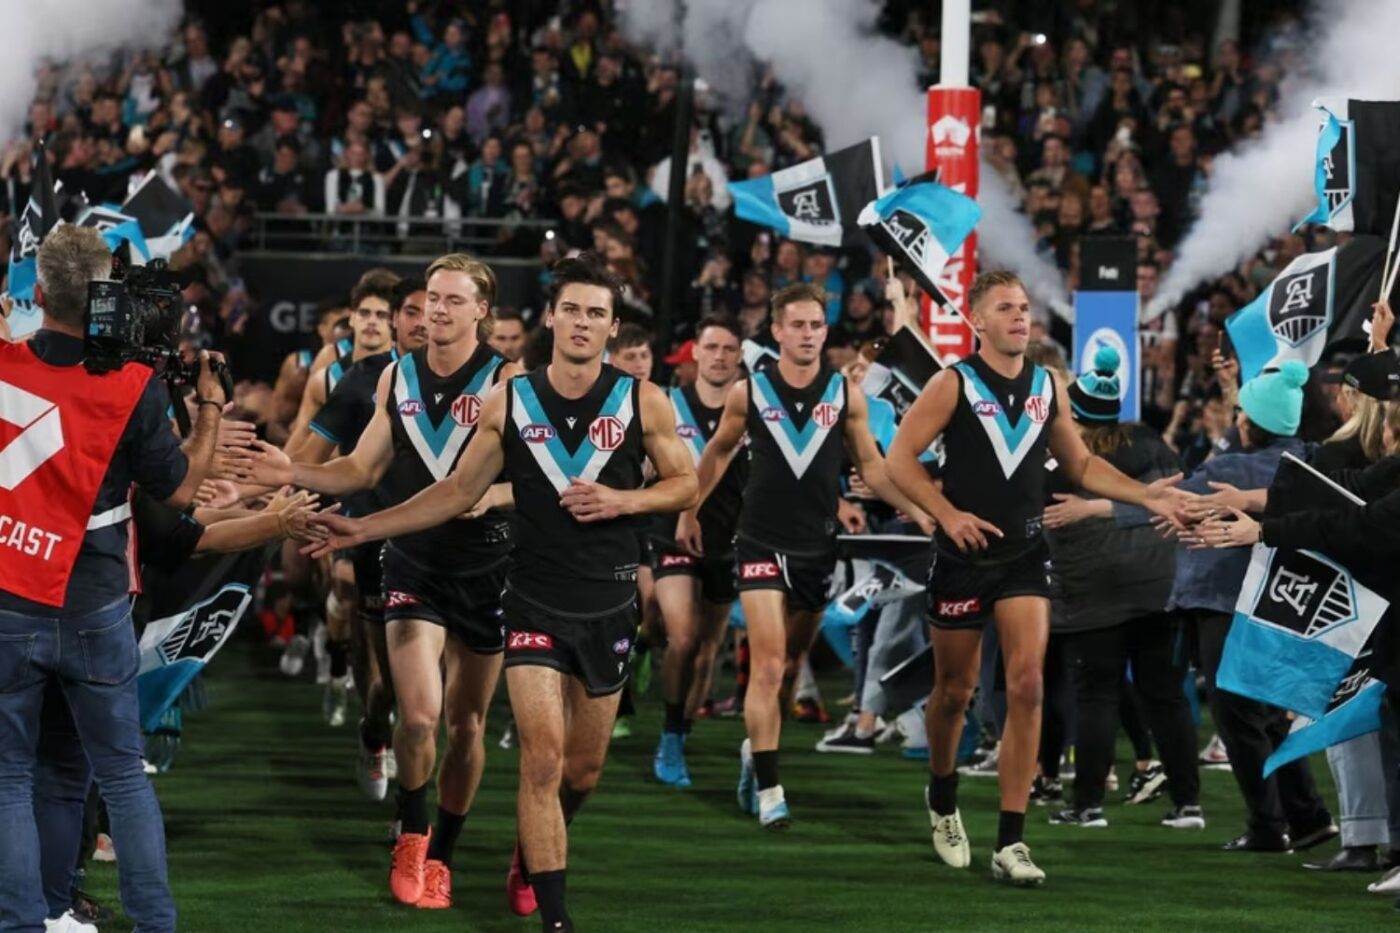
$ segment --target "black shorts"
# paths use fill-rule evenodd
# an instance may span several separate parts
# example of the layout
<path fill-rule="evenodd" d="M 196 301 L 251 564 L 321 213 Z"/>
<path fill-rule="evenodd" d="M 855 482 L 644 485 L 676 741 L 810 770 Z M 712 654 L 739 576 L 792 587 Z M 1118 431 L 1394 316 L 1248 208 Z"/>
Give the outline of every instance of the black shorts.
<path fill-rule="evenodd" d="M 384 547 L 382 561 L 385 622 L 401 619 L 420 619 L 443 627 L 471 650 L 483 654 L 499 653 L 504 647 L 504 638 L 501 617 L 501 593 L 504 587 L 506 561 L 502 560 L 487 569 L 464 574 L 426 568 L 390 544 Z"/>
<path fill-rule="evenodd" d="M 381 559 L 381 553 L 384 548 L 383 542 L 377 541 L 356 546 L 351 551 L 359 602 L 358 619 L 378 624 L 384 624 L 383 573 Z"/>
<path fill-rule="evenodd" d="M 971 562 L 956 554 L 935 550 L 928 577 L 928 621 L 933 627 L 943 629 L 980 629 L 992 614 L 996 602 L 1017 596 L 1039 596 L 1049 599 L 1048 548 L 1042 543 L 1019 556 L 993 563 Z"/>
<path fill-rule="evenodd" d="M 507 586 L 502 599 L 506 637 L 504 666 L 544 666 L 580 680 L 590 697 L 603 697 L 620 691 L 627 682 L 629 657 L 640 623 L 640 612 L 635 596 L 625 604 L 604 613 L 588 615 L 570 613 L 544 606 Z"/>
<path fill-rule="evenodd" d="M 823 609 L 828 602 L 836 561 L 836 549 L 808 552 L 784 552 L 741 535 L 736 537 L 734 565 L 738 591 L 779 589 L 787 593 L 789 609 L 815 611 Z"/>
<path fill-rule="evenodd" d="M 657 580 L 672 576 L 689 576 L 699 580 L 702 600 L 714 604 L 731 604 L 737 597 L 734 555 L 695 557 L 672 545 L 668 547 L 658 542 L 652 542 L 652 567 L 654 576 Z"/>

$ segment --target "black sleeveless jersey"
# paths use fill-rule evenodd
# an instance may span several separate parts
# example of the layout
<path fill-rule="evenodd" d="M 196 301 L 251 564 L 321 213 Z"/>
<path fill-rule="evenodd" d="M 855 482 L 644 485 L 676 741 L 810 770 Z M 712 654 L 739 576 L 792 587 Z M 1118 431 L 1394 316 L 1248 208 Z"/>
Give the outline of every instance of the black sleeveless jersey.
<path fill-rule="evenodd" d="M 699 511 L 703 547 L 707 557 L 719 557 L 732 552 L 734 534 L 748 476 L 748 452 L 741 447 L 735 454 L 728 468 Z M 717 429 L 723 413 L 723 406 L 712 408 L 706 407 L 693 387 L 673 388 L 669 392 L 676 421 L 676 431 L 697 466 L 705 448 Z M 674 517 L 668 517 L 664 531 L 673 541 L 676 523 Z"/>
<path fill-rule="evenodd" d="M 376 389 L 381 373 L 397 357 L 393 350 L 365 357 L 348 368 L 309 425 L 310 431 L 335 444 L 343 454 L 349 454 L 355 449 L 377 406 Z M 343 514 L 354 516 L 367 514 L 382 507 L 383 499 L 378 486 L 343 499 Z"/>
<path fill-rule="evenodd" d="M 1042 539 L 1042 515 L 1046 500 L 1048 429 L 1057 412 L 1055 382 L 1046 369 L 1026 362 L 1018 378 L 1009 380 L 999 375 L 976 354 L 953 365 L 959 380 L 959 397 L 952 417 L 944 433 L 943 494 L 954 507 L 989 521 L 1003 532 L 1004 538 L 988 535 L 989 549 L 972 557 L 978 562 L 997 562 L 1012 559 L 1039 545 Z M 941 531 L 935 535 L 935 547 L 949 553 L 961 553 Z"/>
<path fill-rule="evenodd" d="M 776 366 L 749 376 L 747 426 L 750 453 L 749 474 L 739 515 L 738 534 L 768 547 L 792 554 L 828 552 L 837 530 L 837 511 L 843 462 L 847 390 L 845 377 L 823 366 L 811 385 L 797 390 L 784 382 Z"/>
<path fill-rule="evenodd" d="M 389 395 L 384 401 L 390 419 L 393 444 L 393 459 L 378 488 L 387 496 L 385 507 L 403 502 L 435 482 L 449 475 L 475 432 L 480 412 L 490 388 L 496 383 L 505 360 L 482 342 L 463 366 L 446 377 L 433 373 L 426 362 L 426 347 L 401 358 L 393 366 Z M 420 564 L 463 573 L 496 565 L 509 554 L 511 537 L 509 516 L 492 512 L 473 520 L 452 518 L 433 528 L 391 539 L 390 545 Z"/>
<path fill-rule="evenodd" d="M 559 395 L 549 383 L 547 367 L 509 380 L 507 424 L 503 433 L 505 476 L 513 486 L 515 505 L 515 548 L 507 585 L 534 601 L 561 612 L 576 614 L 600 613 L 624 605 L 635 596 L 638 559 L 637 521 L 629 515 L 606 521 L 579 523 L 560 503 L 560 496 L 576 477 L 616 489 L 636 489 L 642 485 L 643 448 L 639 382 L 610 365 L 603 365 L 600 377 L 583 397 L 569 400 Z"/>

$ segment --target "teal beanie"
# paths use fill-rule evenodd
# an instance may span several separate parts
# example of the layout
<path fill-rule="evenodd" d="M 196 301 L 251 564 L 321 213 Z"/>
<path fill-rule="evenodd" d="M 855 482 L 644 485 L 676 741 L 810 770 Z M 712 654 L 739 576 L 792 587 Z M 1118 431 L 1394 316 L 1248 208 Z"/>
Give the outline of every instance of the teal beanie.
<path fill-rule="evenodd" d="M 1302 386 L 1307 382 L 1309 374 L 1307 366 L 1298 359 L 1285 360 L 1276 370 L 1267 370 L 1244 384 L 1239 391 L 1239 404 L 1250 421 L 1273 434 L 1288 437 L 1295 436 L 1299 430 L 1303 398 Z"/>

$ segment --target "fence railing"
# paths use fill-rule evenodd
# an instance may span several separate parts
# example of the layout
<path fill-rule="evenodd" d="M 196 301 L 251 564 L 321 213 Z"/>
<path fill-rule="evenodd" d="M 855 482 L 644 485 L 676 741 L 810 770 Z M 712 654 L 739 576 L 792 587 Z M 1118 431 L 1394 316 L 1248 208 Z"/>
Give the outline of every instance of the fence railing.
<path fill-rule="evenodd" d="M 494 255 L 525 258 L 538 256 L 539 241 L 549 236 L 556 221 L 539 219 L 471 217 L 411 217 L 260 212 L 255 214 L 248 248 L 264 251 L 327 252 L 433 255 L 463 250 Z"/>

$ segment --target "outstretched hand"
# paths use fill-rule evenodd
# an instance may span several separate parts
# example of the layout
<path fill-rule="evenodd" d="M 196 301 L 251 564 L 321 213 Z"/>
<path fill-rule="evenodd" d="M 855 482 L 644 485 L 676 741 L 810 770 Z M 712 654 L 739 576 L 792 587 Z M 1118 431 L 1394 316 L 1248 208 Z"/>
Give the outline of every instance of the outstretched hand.
<path fill-rule="evenodd" d="M 1148 510 L 1165 519 L 1179 530 L 1193 521 L 1188 505 L 1199 496 L 1175 487 L 1183 478 L 1183 474 L 1179 473 L 1149 483 L 1142 503 Z"/>
<path fill-rule="evenodd" d="M 336 514 L 331 508 L 310 516 L 309 522 L 323 530 L 325 536 L 301 548 L 301 553 L 314 559 L 329 555 L 338 550 L 348 549 L 363 543 L 366 539 L 360 532 L 360 520 Z"/>
<path fill-rule="evenodd" d="M 1228 520 L 1223 517 L 1215 518 L 1201 523 L 1191 532 L 1189 546 L 1193 549 L 1247 547 L 1261 541 L 1261 524 L 1239 509 L 1230 508 L 1230 512 L 1234 520 Z"/>
<path fill-rule="evenodd" d="M 255 452 L 247 467 L 247 481 L 257 485 L 279 487 L 293 482 L 294 476 L 292 461 L 283 450 L 265 441 L 258 440 L 252 445 Z"/>

